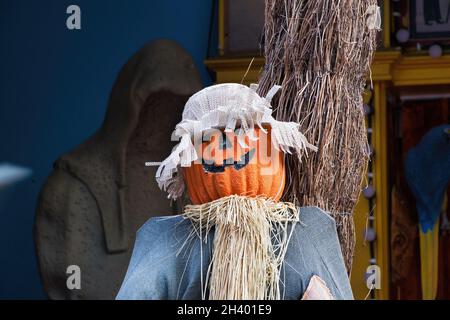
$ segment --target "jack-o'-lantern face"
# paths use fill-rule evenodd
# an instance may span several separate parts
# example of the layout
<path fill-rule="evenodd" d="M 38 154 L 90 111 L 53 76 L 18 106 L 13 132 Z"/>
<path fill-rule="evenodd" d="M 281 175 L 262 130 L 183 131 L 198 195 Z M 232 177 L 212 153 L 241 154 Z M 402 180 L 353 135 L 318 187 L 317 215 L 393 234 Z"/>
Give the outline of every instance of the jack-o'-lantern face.
<path fill-rule="evenodd" d="M 272 146 L 270 128 L 265 128 L 267 133 L 258 128 L 254 128 L 252 137 L 250 134 L 240 138 L 233 132 L 225 132 L 221 130 L 213 130 L 204 132 L 202 137 L 195 145 L 199 159 L 187 167 L 182 168 L 184 178 L 191 201 L 195 204 L 200 204 L 212 201 L 229 195 L 260 196 L 278 201 L 283 193 L 285 182 L 285 174 L 283 153 Z"/>

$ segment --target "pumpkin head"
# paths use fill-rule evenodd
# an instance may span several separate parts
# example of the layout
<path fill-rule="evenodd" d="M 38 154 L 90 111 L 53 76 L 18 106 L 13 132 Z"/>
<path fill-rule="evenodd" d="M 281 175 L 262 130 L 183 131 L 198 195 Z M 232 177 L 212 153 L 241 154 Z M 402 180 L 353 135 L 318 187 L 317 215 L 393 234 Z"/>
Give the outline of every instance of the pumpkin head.
<path fill-rule="evenodd" d="M 233 132 L 225 132 L 221 130 L 214 130 L 204 135 L 203 140 L 196 144 L 196 151 L 200 158 L 189 166 L 182 168 L 182 172 L 189 196 L 193 204 L 203 204 L 229 195 L 260 196 L 278 201 L 283 193 L 285 182 L 285 173 L 283 153 L 272 146 L 270 128 L 266 128 L 266 132 L 259 128 L 255 128 L 252 136 L 248 134 L 240 138 Z"/>
<path fill-rule="evenodd" d="M 172 135 L 173 140 L 179 141 L 167 158 L 160 163 L 155 177 L 160 188 L 168 193 L 168 198 L 175 199 L 181 196 L 186 188 L 194 204 L 201 204 L 232 195 L 268 198 L 275 201 L 279 200 L 284 190 L 285 174 L 283 153 L 294 151 L 303 154 L 307 154 L 307 148 L 316 152 L 317 148 L 309 143 L 299 129 L 299 123 L 278 121 L 272 116 L 271 99 L 280 87 L 275 84 L 263 98 L 256 93 L 257 86 L 253 85 L 250 88 L 240 84 L 227 83 L 208 87 L 191 96 L 185 106 L 182 117 L 182 121 L 178 123 Z M 198 141 L 198 134 L 203 137 Z M 223 130 L 210 128 L 224 128 Z"/>

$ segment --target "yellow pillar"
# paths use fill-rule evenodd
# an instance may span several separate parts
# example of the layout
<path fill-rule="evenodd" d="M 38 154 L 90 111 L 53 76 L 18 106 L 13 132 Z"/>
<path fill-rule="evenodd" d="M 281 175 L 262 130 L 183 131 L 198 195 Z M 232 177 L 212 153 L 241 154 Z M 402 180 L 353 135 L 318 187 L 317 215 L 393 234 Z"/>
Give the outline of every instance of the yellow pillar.
<path fill-rule="evenodd" d="M 376 264 L 380 267 L 381 275 L 381 288 L 375 292 L 376 299 L 389 299 L 389 251 L 388 202 L 389 189 L 388 180 L 388 144 L 387 137 L 388 133 L 387 122 L 387 104 L 386 83 L 383 81 L 378 81 L 374 83 L 374 111 L 372 127 L 373 132 L 372 143 L 375 153 L 373 161 L 373 182 L 376 194 L 374 213 L 375 219 L 374 224 L 377 236 L 375 243 L 375 252 Z"/>

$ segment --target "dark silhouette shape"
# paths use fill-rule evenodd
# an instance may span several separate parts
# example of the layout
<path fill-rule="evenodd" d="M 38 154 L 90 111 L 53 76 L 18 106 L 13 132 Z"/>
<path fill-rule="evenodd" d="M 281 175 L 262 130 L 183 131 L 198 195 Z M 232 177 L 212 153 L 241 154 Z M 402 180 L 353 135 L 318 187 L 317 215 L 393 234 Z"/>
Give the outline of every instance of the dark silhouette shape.
<path fill-rule="evenodd" d="M 441 12 L 440 1 L 438 0 L 425 0 L 427 1 L 423 1 L 423 8 L 425 24 L 430 25 L 431 25 L 434 20 L 437 24 L 442 24 L 446 22 L 442 19 Z"/>
<path fill-rule="evenodd" d="M 34 230 L 36 250 L 42 279 L 46 293 L 53 299 L 114 299 L 127 269 L 137 229 L 152 216 L 177 213 L 171 206 L 164 193 L 159 190 L 154 178 L 156 167 L 145 167 L 145 161 L 161 161 L 170 151 L 174 143 L 166 142 L 175 124 L 179 122 L 184 105 L 189 96 L 201 89 L 200 79 L 192 59 L 187 52 L 174 42 L 166 40 L 160 40 L 145 46 L 132 57 L 120 71 L 111 93 L 104 123 L 94 135 L 75 149 L 59 158 L 54 164 L 54 168 L 44 185 L 39 196 Z M 66 285 L 67 277 L 66 270 L 69 265 L 78 265 L 81 270 L 81 290 L 69 290 Z"/>

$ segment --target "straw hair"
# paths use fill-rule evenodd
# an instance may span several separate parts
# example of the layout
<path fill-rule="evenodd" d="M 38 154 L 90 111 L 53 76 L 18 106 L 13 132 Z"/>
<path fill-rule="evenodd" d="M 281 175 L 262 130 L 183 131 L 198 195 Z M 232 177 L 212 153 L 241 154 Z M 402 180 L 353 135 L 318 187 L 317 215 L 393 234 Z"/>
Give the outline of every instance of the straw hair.
<path fill-rule="evenodd" d="M 344 0 L 336 1 L 314 0 L 266 0 L 265 23 L 265 49 L 266 67 L 260 79 L 258 93 L 264 94 L 275 84 L 282 85 L 281 93 L 272 102 L 277 120 L 300 123 L 300 128 L 309 142 L 317 146 L 319 151 L 304 159 L 293 156 L 287 160 L 287 170 L 288 174 L 284 200 L 293 202 L 300 206 L 318 206 L 335 217 L 342 249 L 347 268 L 351 268 L 355 240 L 353 219 L 352 215 L 343 213 L 352 213 L 358 199 L 368 160 L 368 147 L 366 130 L 362 108 L 363 103 L 362 96 L 375 47 L 376 30 L 380 20 L 376 0 Z"/>
<path fill-rule="evenodd" d="M 198 236 L 202 242 L 206 241 L 208 232 L 214 227 L 214 239 L 212 257 L 207 273 L 205 282 L 202 286 L 202 298 L 206 299 L 206 293 L 209 289 L 208 299 L 213 300 L 277 300 L 281 298 L 280 287 L 280 271 L 288 245 L 295 223 L 299 221 L 298 210 L 294 204 L 285 202 L 276 202 L 260 197 L 251 197 L 233 195 L 200 205 L 190 205 L 186 206 L 183 216 L 191 220 L 194 227 L 193 231 L 189 238 L 193 236 Z"/>

